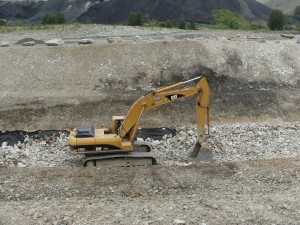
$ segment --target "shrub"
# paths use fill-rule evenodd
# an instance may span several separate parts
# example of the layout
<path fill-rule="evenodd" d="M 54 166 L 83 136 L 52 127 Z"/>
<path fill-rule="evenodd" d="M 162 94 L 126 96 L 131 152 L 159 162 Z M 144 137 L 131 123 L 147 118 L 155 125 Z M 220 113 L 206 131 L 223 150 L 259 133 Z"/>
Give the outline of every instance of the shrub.
<path fill-rule="evenodd" d="M 143 25 L 143 21 L 142 14 L 139 12 L 134 12 L 130 13 L 127 23 L 127 25 L 132 26 L 141 26 Z"/>
<path fill-rule="evenodd" d="M 273 10 L 272 10 L 269 16 L 268 23 L 268 27 L 272 30 L 282 30 L 284 26 L 284 16 L 282 11 L 280 10 L 275 9 Z"/>
<path fill-rule="evenodd" d="M 218 10 L 213 10 L 213 17 L 214 23 L 220 25 L 224 25 L 229 28 L 232 29 L 246 29 L 248 26 L 248 24 L 246 20 L 241 16 L 239 14 L 226 9 L 216 9 Z"/>
<path fill-rule="evenodd" d="M 165 22 L 158 22 L 156 26 L 161 27 L 163 27 L 164 29 L 165 25 Z"/>
<path fill-rule="evenodd" d="M 300 6 L 297 6 L 295 9 L 293 14 L 295 19 L 300 20 Z"/>
<path fill-rule="evenodd" d="M 147 23 L 143 23 L 143 26 L 148 27 L 153 27 L 162 26 L 160 24 L 163 22 L 158 22 L 157 20 L 153 19 L 150 20 L 149 19 Z"/>
<path fill-rule="evenodd" d="M 183 16 L 181 16 L 178 24 L 178 29 L 186 29 L 186 22 Z"/>
<path fill-rule="evenodd" d="M 297 26 L 293 24 L 286 24 L 283 26 L 283 30 L 288 30 L 292 31 L 293 30 L 297 30 Z"/>
<path fill-rule="evenodd" d="M 47 12 L 42 19 L 42 23 L 43 25 L 54 24 L 62 24 L 66 23 L 66 21 L 65 17 L 63 13 L 51 14 Z"/>
<path fill-rule="evenodd" d="M 252 30 L 267 30 L 268 28 L 266 24 L 257 22 L 252 22 L 254 23 L 250 23 L 249 28 Z"/>
<path fill-rule="evenodd" d="M 168 20 L 164 22 L 159 22 L 158 21 L 157 26 L 165 28 L 172 28 L 173 26 L 173 25 L 170 20 Z"/>
<path fill-rule="evenodd" d="M 166 28 L 172 28 L 173 26 L 172 22 L 169 20 L 167 20 L 164 25 L 165 25 Z"/>
<path fill-rule="evenodd" d="M 5 26 L 6 24 L 5 20 L 1 19 L 0 20 L 0 26 Z"/>
<path fill-rule="evenodd" d="M 189 30 L 196 30 L 196 23 L 191 22 L 190 23 L 189 22 L 187 26 Z"/>

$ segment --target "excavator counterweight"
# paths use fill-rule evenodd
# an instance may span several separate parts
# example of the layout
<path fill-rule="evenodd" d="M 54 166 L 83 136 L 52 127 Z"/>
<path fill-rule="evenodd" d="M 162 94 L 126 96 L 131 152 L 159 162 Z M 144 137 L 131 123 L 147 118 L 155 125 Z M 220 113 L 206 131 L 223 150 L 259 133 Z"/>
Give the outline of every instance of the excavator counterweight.
<path fill-rule="evenodd" d="M 195 159 L 201 161 L 210 161 L 213 153 L 203 146 L 203 137 L 208 136 L 205 133 L 205 126 L 209 127 L 209 109 L 210 93 L 207 80 L 203 75 L 189 80 L 164 87 L 146 94 L 134 102 L 130 108 L 126 116 L 112 116 L 112 124 L 110 128 L 103 128 L 83 127 L 77 128 L 71 131 L 69 140 L 69 144 L 74 154 L 84 154 L 86 157 L 84 161 L 84 166 L 100 166 L 104 165 L 121 166 L 130 166 L 151 165 L 156 164 L 156 159 L 150 152 L 151 149 L 146 142 L 138 142 L 134 141 L 141 117 L 144 113 L 162 105 L 170 103 L 186 97 L 196 96 L 196 113 L 198 132 L 198 140 L 193 151 L 190 156 Z M 196 86 L 190 86 L 177 88 L 195 80 L 199 80 Z"/>

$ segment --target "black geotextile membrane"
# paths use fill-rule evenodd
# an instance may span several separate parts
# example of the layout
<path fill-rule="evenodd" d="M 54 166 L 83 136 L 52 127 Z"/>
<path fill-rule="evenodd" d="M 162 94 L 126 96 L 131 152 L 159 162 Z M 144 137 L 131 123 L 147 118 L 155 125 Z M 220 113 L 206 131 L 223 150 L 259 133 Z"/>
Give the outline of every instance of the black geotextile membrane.
<path fill-rule="evenodd" d="M 48 137 L 52 136 L 59 137 L 61 133 L 63 133 L 67 135 L 69 135 L 70 131 L 66 130 L 39 130 L 31 132 L 24 131 L 18 130 L 14 130 L 16 131 L 0 131 L 0 146 L 1 146 L 3 142 L 7 142 L 7 145 L 12 146 L 16 144 L 20 141 L 22 144 L 27 135 L 30 139 L 43 139 L 44 137 Z M 142 139 L 150 138 L 154 140 L 162 140 L 162 139 L 164 135 L 168 135 L 175 136 L 176 134 L 176 129 L 163 127 L 164 128 L 144 128 L 138 129 L 137 133 L 135 138 L 144 138 Z"/>

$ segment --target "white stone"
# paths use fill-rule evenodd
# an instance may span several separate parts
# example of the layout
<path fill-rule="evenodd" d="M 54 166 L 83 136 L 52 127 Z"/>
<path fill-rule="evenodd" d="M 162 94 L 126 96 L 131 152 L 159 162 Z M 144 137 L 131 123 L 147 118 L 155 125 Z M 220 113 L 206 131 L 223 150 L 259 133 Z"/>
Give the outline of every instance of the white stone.
<path fill-rule="evenodd" d="M 6 148 L 8 143 L 6 142 L 2 142 L 2 148 Z"/>
<path fill-rule="evenodd" d="M 56 38 L 58 39 L 52 39 L 45 42 L 47 46 L 60 46 L 64 44 L 64 41 L 62 39 Z"/>
<path fill-rule="evenodd" d="M 25 165 L 20 162 L 18 162 L 17 167 L 25 167 Z"/>
<path fill-rule="evenodd" d="M 82 45 L 93 44 L 94 42 L 94 40 L 89 38 L 85 38 L 87 39 L 83 39 L 78 42 L 78 44 Z"/>
<path fill-rule="evenodd" d="M 33 46 L 37 43 L 34 41 L 30 41 L 22 43 L 23 46 Z"/>
<path fill-rule="evenodd" d="M 150 211 L 148 208 L 144 208 L 144 212 L 147 213 L 151 212 Z"/>
<path fill-rule="evenodd" d="M 141 36 L 136 35 L 135 37 L 134 35 L 134 41 L 142 41 L 142 40 Z"/>
<path fill-rule="evenodd" d="M 176 218 L 173 222 L 174 225 L 183 225 L 187 223 L 183 220 L 177 219 Z"/>
<path fill-rule="evenodd" d="M 0 46 L 3 47 L 9 47 L 10 45 L 8 42 L 4 41 L 0 43 Z"/>
<path fill-rule="evenodd" d="M 108 43 L 115 43 L 122 42 L 122 38 L 120 37 L 107 37 L 106 39 Z"/>

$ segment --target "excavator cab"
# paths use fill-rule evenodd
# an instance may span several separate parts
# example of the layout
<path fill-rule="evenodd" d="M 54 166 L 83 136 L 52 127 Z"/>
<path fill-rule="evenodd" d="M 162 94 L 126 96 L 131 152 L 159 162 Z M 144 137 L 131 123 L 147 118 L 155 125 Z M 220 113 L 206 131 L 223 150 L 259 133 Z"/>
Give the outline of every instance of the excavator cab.
<path fill-rule="evenodd" d="M 124 116 L 112 116 L 112 125 L 111 129 L 113 134 L 115 134 L 119 135 L 119 129 L 123 122 L 125 118 Z"/>
<path fill-rule="evenodd" d="M 76 131 L 76 138 L 83 138 L 94 137 L 95 133 L 95 129 L 92 127 L 78 127 Z"/>

